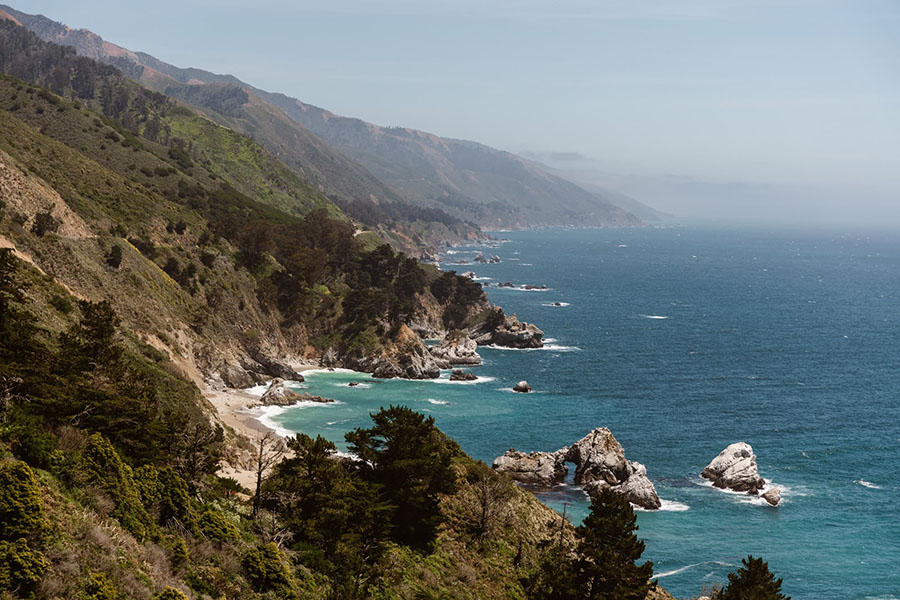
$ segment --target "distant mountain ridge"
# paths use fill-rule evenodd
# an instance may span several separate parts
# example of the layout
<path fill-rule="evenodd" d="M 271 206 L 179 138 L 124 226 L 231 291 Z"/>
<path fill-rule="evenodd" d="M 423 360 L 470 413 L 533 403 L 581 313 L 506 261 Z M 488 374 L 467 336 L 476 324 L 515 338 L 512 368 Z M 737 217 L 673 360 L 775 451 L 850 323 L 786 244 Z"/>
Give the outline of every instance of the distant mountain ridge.
<path fill-rule="evenodd" d="M 74 47 L 79 54 L 113 65 L 151 89 L 165 93 L 201 110 L 215 121 L 254 138 L 276 156 L 316 184 L 334 200 L 348 202 L 369 201 L 376 204 L 403 201 L 422 207 L 441 210 L 456 218 L 488 228 L 513 228 L 548 225 L 579 226 L 623 226 L 642 225 L 641 219 L 610 201 L 614 193 L 588 191 L 524 158 L 474 142 L 443 137 L 408 128 L 381 127 L 355 118 L 343 117 L 288 96 L 258 89 L 230 75 L 219 75 L 201 69 L 176 67 L 147 54 L 122 48 L 85 29 L 75 30 L 40 15 L 29 15 L 0 4 L 0 9 L 47 41 Z"/>

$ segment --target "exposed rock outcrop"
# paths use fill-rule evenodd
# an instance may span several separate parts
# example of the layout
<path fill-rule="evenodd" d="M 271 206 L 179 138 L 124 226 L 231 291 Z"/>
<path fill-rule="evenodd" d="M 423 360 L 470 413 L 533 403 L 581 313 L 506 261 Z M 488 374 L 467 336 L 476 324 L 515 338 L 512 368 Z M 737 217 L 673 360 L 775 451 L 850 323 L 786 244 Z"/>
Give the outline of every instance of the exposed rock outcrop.
<path fill-rule="evenodd" d="M 564 448 L 552 453 L 548 452 L 520 452 L 512 448 L 493 461 L 493 468 L 499 471 L 507 473 L 515 480 L 524 483 L 548 486 L 561 482 L 565 477 L 568 471 L 565 459 L 568 448 Z"/>
<path fill-rule="evenodd" d="M 448 333 L 442 341 L 438 344 L 429 348 L 431 355 L 439 361 L 443 361 L 450 366 L 465 365 L 481 365 L 482 359 L 477 352 L 477 345 L 475 341 L 468 337 L 466 333 L 462 331 L 456 330 Z"/>
<path fill-rule="evenodd" d="M 529 385 L 527 381 L 523 380 L 515 384 L 512 388 L 514 392 L 523 393 L 528 393 L 532 391 L 530 384 Z"/>
<path fill-rule="evenodd" d="M 773 487 L 761 495 L 761 496 L 766 502 L 772 506 L 778 506 L 780 502 L 781 498 L 781 491 L 779 487 L 773 485 Z"/>
<path fill-rule="evenodd" d="M 473 381 L 479 378 L 473 373 L 467 372 L 460 369 L 456 369 L 452 371 L 450 378 L 451 381 Z"/>
<path fill-rule="evenodd" d="M 661 503 L 654 486 L 647 476 L 646 467 L 639 463 L 627 460 L 623 448 L 608 428 L 596 428 L 570 447 L 566 447 L 552 453 L 544 452 L 525 453 L 511 449 L 495 460 L 493 465 L 495 469 L 509 473 L 512 478 L 520 482 L 547 485 L 560 482 L 567 472 L 566 462 L 575 463 L 575 483 L 583 486 L 591 496 L 604 489 L 610 489 L 625 496 L 631 503 L 649 510 L 660 509 Z"/>
<path fill-rule="evenodd" d="M 758 475 L 756 458 L 751 446 L 745 442 L 737 442 L 728 446 L 703 469 L 701 476 L 711 481 L 715 487 L 753 494 L 757 494 L 765 485 L 763 478 Z"/>
<path fill-rule="evenodd" d="M 308 394 L 310 393 L 299 393 L 286 387 L 284 379 L 279 378 L 273 379 L 265 393 L 260 397 L 259 401 L 250 405 L 250 407 L 263 406 L 291 406 L 301 402 L 332 403 L 334 399 Z"/>
<path fill-rule="evenodd" d="M 542 340 L 544 333 L 535 325 L 519 321 L 515 314 L 510 316 L 505 315 L 500 307 L 493 307 L 487 311 L 485 318 L 468 330 L 469 336 L 479 345 L 494 345 L 515 348 L 539 348 L 543 346 Z"/>

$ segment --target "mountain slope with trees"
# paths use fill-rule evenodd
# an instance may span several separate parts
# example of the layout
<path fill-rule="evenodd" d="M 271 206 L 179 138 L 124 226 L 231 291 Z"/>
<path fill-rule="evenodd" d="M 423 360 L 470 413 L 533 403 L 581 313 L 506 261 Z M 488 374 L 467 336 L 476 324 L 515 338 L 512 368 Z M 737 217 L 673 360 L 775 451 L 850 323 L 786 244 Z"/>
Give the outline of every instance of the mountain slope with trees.
<path fill-rule="evenodd" d="M 287 96 L 255 88 L 230 75 L 219 75 L 200 69 L 175 67 L 144 53 L 128 50 L 107 42 L 89 30 L 74 30 L 44 17 L 26 14 L 7 7 L 0 7 L 45 40 L 75 47 L 79 54 L 117 66 L 130 77 L 155 90 L 162 91 L 204 111 L 211 118 L 253 137 L 288 164 L 306 170 L 311 180 L 323 182 L 323 189 L 352 212 L 355 203 L 381 205 L 398 201 L 447 213 L 454 218 L 492 228 L 512 228 L 545 225 L 585 226 L 640 225 L 640 219 L 606 198 L 604 193 L 592 193 L 541 168 L 537 163 L 473 142 L 442 137 L 407 128 L 382 127 L 353 118 L 342 117 Z M 371 197 L 360 195 L 361 189 L 371 193 Z M 378 185 L 368 178 L 374 173 Z"/>

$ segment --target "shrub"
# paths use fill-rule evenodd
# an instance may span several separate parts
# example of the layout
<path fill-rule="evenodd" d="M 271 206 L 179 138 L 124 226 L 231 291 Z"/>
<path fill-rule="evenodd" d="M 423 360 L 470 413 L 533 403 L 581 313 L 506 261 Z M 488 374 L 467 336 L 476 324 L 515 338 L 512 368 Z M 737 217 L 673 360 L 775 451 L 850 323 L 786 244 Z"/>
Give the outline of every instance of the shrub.
<path fill-rule="evenodd" d="M 61 223 L 61 222 L 53 216 L 51 211 L 47 210 L 36 215 L 32 226 L 31 231 L 39 237 L 43 237 L 47 233 L 55 233 L 58 229 Z"/>
<path fill-rule="evenodd" d="M 207 509 L 199 517 L 198 524 L 201 531 L 205 536 L 211 540 L 219 542 L 231 542 L 236 541 L 240 538 L 240 533 L 237 527 L 226 519 L 224 515 L 218 511 Z"/>
<path fill-rule="evenodd" d="M 51 299 L 49 303 L 54 308 L 61 313 L 67 315 L 71 313 L 74 307 L 72 303 L 69 299 L 64 296 L 58 295 L 54 295 Z"/>
<path fill-rule="evenodd" d="M 26 539 L 20 538 L 14 542 L 0 541 L 0 590 L 14 590 L 20 593 L 31 591 L 39 582 L 50 563 L 42 553 L 29 547 Z"/>
<path fill-rule="evenodd" d="M 187 564 L 189 560 L 189 554 L 186 542 L 182 537 L 176 537 L 172 546 L 172 553 L 171 560 L 173 567 L 177 569 Z"/>
<path fill-rule="evenodd" d="M 111 248 L 109 252 L 106 257 L 106 263 L 114 269 L 118 269 L 121 263 L 123 257 L 123 253 L 122 249 L 118 244 L 114 244 Z"/>
<path fill-rule="evenodd" d="M 30 467 L 22 461 L 7 461 L 0 464 L 0 539 L 10 541 L 24 538 L 33 542 L 40 542 L 46 535 L 50 527 L 45 517 L 40 488 Z"/>
<path fill-rule="evenodd" d="M 106 438 L 99 434 L 93 434 L 88 438 L 86 446 L 82 452 L 79 467 L 80 474 L 86 478 L 88 483 L 96 485 L 109 495 L 115 504 L 114 515 L 126 529 L 140 539 L 144 538 L 152 533 L 152 521 L 143 505 L 130 467 L 123 463 L 119 455 Z"/>
<path fill-rule="evenodd" d="M 154 600 L 189 600 L 185 594 L 178 590 L 170 587 L 166 587 L 163 591 L 158 594 L 154 596 Z"/>
<path fill-rule="evenodd" d="M 81 593 L 79 595 L 79 600 L 117 600 L 121 597 L 113 584 L 104 573 L 96 572 L 91 572 L 83 586 Z"/>
<path fill-rule="evenodd" d="M 160 493 L 160 520 L 164 525 L 173 519 L 180 522 L 189 528 L 193 526 L 193 515 L 190 505 L 190 499 L 186 482 L 172 468 L 168 467 L 159 470 L 158 478 Z"/>
<path fill-rule="evenodd" d="M 265 545 L 250 549 L 243 556 L 242 563 L 247 574 L 249 581 L 256 591 L 261 592 L 275 591 L 287 597 L 294 597 L 294 583 L 284 556 L 275 544 L 271 542 Z"/>

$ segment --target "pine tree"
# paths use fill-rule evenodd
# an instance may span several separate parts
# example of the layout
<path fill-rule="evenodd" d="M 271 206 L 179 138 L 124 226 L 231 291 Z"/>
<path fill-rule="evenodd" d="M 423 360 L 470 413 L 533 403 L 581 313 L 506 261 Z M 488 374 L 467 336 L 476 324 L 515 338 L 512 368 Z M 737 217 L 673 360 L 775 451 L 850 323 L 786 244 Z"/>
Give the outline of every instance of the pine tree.
<path fill-rule="evenodd" d="M 649 581 L 652 575 L 652 563 L 648 561 L 641 565 L 636 564 L 645 547 L 635 534 L 637 527 L 634 512 L 630 504 L 622 495 L 605 489 L 593 498 L 589 515 L 576 530 L 579 557 L 574 562 L 574 581 L 581 598 L 612 600 L 643 600 L 655 585 Z"/>
<path fill-rule="evenodd" d="M 790 600 L 790 598 L 781 593 L 782 578 L 776 579 L 773 573 L 769 570 L 768 565 L 762 558 L 755 558 L 751 555 L 742 560 L 743 566 L 736 572 L 728 574 L 728 584 L 714 596 L 715 600 Z"/>

